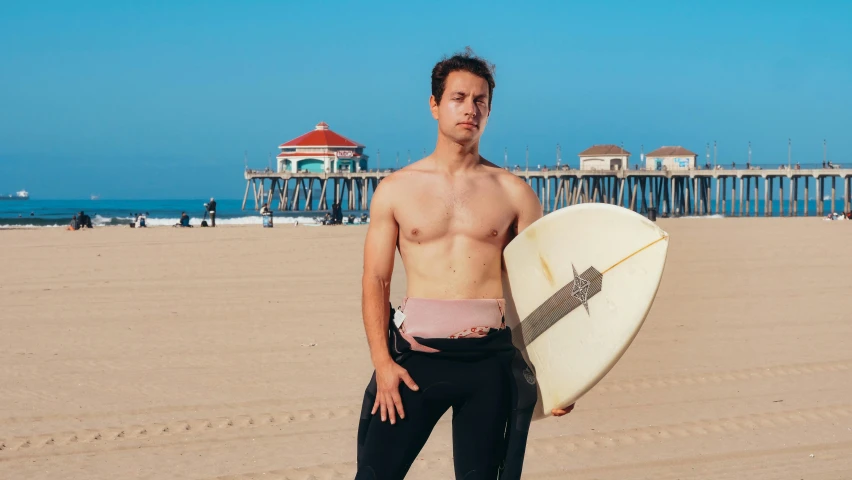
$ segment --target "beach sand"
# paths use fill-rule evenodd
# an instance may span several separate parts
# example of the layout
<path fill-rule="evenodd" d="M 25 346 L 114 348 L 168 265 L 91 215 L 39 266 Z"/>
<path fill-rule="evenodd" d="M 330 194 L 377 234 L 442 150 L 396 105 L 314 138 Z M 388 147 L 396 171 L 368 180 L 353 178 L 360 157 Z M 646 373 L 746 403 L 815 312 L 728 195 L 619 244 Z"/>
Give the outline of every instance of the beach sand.
<path fill-rule="evenodd" d="M 316 228 L 281 226 L 204 229 L 151 228 L 142 230 L 117 227 L 78 232 L 49 229 L 0 231 L 0 479 L 333 479 L 354 477 L 355 437 L 361 397 L 372 372 L 360 315 L 360 275 L 365 227 Z M 671 234 L 670 254 L 659 294 L 642 331 L 620 362 L 566 417 L 533 423 L 524 479 L 848 479 L 852 470 L 852 258 L 848 253 L 852 222 L 776 219 L 662 219 L 657 223 Z M 449 415 L 439 423 L 408 477 L 414 479 L 453 478 Z M 398 260 L 392 289 L 394 304 L 405 294 L 404 270 Z"/>

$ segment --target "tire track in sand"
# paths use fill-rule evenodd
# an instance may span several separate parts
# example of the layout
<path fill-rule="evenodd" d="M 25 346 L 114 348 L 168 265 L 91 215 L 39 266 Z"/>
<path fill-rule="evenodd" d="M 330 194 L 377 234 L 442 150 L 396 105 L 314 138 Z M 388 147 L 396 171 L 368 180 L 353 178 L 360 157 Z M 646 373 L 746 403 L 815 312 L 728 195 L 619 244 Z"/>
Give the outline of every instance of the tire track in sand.
<path fill-rule="evenodd" d="M 125 426 L 83 430 L 0 439 L 0 460 L 4 453 L 63 446 L 75 444 L 105 444 L 118 440 L 143 439 L 166 435 L 200 435 L 207 432 L 225 429 L 234 430 L 308 422 L 315 420 L 330 420 L 360 414 L 360 410 L 348 407 L 300 410 L 275 414 L 267 413 L 175 421 L 164 423 L 150 423 Z"/>
<path fill-rule="evenodd" d="M 595 386 L 593 390 L 599 393 L 620 392 L 657 388 L 725 383 L 725 382 L 798 376 L 822 373 L 847 372 L 852 371 L 852 360 L 847 359 L 833 362 L 820 362 L 774 366 L 718 372 L 692 373 L 679 375 L 640 378 L 632 380 L 616 381 L 612 383 L 603 383 Z"/>
<path fill-rule="evenodd" d="M 81 443 L 104 443 L 121 439 L 148 438 L 165 434 L 201 434 L 207 431 L 226 428 L 230 429 L 247 428 L 340 418 L 360 414 L 360 409 L 345 406 L 332 408 L 300 410 L 275 414 L 266 413 L 237 415 L 204 419 L 197 419 L 73 431 L 14 437 L 0 439 L 0 453 Z M 849 411 L 842 407 L 825 407 L 830 409 L 798 410 L 788 418 L 776 412 L 739 417 L 727 421 L 689 422 L 655 432 L 658 427 L 619 431 L 617 435 L 609 437 L 598 434 L 592 441 L 587 437 L 573 441 L 567 441 L 570 437 L 562 437 L 560 449 L 554 445 L 542 446 L 552 453 L 574 450 L 590 444 L 611 446 L 620 442 L 636 443 L 637 439 L 681 437 L 712 432 L 722 433 L 727 429 L 735 431 L 758 426 L 774 426 L 772 420 L 789 423 L 816 416 L 815 420 L 819 420 L 821 415 L 832 415 L 832 409 L 836 409 L 839 416 L 847 416 Z M 595 387 L 602 390 L 617 391 L 621 390 L 743 380 L 852 370 L 852 361 L 814 363 L 733 371 L 702 375 L 696 374 L 637 380 Z M 534 447 L 536 441 L 532 441 L 527 450 Z M 737 419 L 747 423 L 739 424 Z"/>
<path fill-rule="evenodd" d="M 807 466 L 808 472 L 812 474 L 818 472 L 849 471 L 852 464 L 852 442 L 814 444 L 750 451 L 683 457 L 666 460 L 626 463 L 618 465 L 576 469 L 561 469 L 536 473 L 533 477 L 543 479 L 562 479 L 568 477 L 576 480 L 610 478 L 626 478 L 641 472 L 644 478 L 653 478 L 657 480 L 680 480 L 698 477 L 717 480 L 750 478 L 755 474 L 761 474 L 759 478 L 792 478 L 791 474 L 796 467 Z M 817 452 L 810 458 L 810 452 Z"/>
<path fill-rule="evenodd" d="M 326 400 L 326 397 L 300 397 L 292 400 L 285 400 L 281 398 L 258 399 L 239 402 L 209 403 L 203 404 L 167 405 L 125 410 L 113 410 L 84 413 L 49 413 L 42 415 L 19 416 L 0 418 L 0 425 L 6 425 L 24 423 L 30 424 L 40 422 L 63 420 L 71 419 L 77 421 L 85 419 L 94 419 L 114 417 L 123 417 L 135 415 L 167 414 L 177 412 L 194 412 L 202 409 L 217 410 L 244 410 L 251 407 L 256 411 L 263 406 L 275 408 L 284 405 L 296 403 L 315 404 Z"/>
<path fill-rule="evenodd" d="M 579 450 L 588 450 L 604 447 L 617 447 L 649 442 L 657 442 L 713 434 L 723 434 L 785 427 L 852 417 L 852 404 L 747 415 L 709 420 L 703 420 L 631 429 L 616 430 L 593 435 L 573 435 L 533 439 L 528 442 L 527 455 L 533 457 L 568 453 Z M 208 480 L 334 480 L 354 477 L 356 466 L 354 462 L 347 462 L 213 477 Z M 429 471 L 453 465 L 448 451 L 446 458 L 418 460 L 412 465 L 411 472 Z"/>
<path fill-rule="evenodd" d="M 601 393 L 614 392 L 627 392 L 645 389 L 710 384 L 766 378 L 774 378 L 837 372 L 852 372 L 852 359 L 829 362 L 807 363 L 717 372 L 698 373 L 655 377 L 650 377 L 621 381 L 616 380 L 611 383 L 602 383 L 594 387 L 593 391 Z M 0 418 L 0 424 L 28 423 L 67 419 L 91 419 L 115 416 L 137 415 L 178 411 L 191 411 L 200 408 L 228 408 L 254 406 L 262 404 L 273 405 L 280 405 L 284 403 L 293 403 L 274 399 L 243 402 L 230 402 L 220 405 L 187 405 L 154 407 L 134 410 L 87 413 L 51 414 Z M 49 399 L 53 397 L 46 392 L 35 392 L 28 390 L 21 398 Z M 7 398 L 9 392 L 5 391 L 1 396 Z M 299 401 L 312 401 L 312 398 L 306 398 Z"/>

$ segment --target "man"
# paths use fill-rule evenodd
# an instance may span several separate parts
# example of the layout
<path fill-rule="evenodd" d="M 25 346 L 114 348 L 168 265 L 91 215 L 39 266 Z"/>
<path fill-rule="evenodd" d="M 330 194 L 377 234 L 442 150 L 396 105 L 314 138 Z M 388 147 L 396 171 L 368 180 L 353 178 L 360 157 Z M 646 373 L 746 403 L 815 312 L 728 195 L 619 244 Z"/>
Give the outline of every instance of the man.
<path fill-rule="evenodd" d="M 216 203 L 215 198 L 211 197 L 210 201 L 207 205 L 208 212 L 210 216 L 210 225 L 211 227 L 215 227 L 216 208 Z"/>
<path fill-rule="evenodd" d="M 494 83 L 491 65 L 467 51 L 437 63 L 432 72 L 431 112 L 438 125 L 438 138 L 433 153 L 382 180 L 372 198 L 369 227 L 365 243 L 362 304 L 363 318 L 375 373 L 365 395 L 358 435 L 358 479 L 382 480 L 403 478 L 438 420 L 451 406 L 453 410 L 453 452 L 456 477 L 468 480 L 520 477 L 526 433 L 535 399 L 535 388 L 529 383 L 512 381 L 525 366 L 503 323 L 502 250 L 514 236 L 543 215 L 541 205 L 533 190 L 521 179 L 479 156 L 479 142 L 490 115 Z M 388 291 L 397 247 L 406 270 L 407 290 L 400 313 L 391 310 Z M 574 407 L 552 413 L 563 416 Z"/>
<path fill-rule="evenodd" d="M 78 215 L 78 223 L 79 229 L 87 228 L 91 229 L 93 226 L 90 217 L 83 212 L 85 211 L 80 211 Z"/>
<path fill-rule="evenodd" d="M 333 203 L 332 208 L 331 217 L 332 215 L 332 225 L 341 225 L 343 217 L 342 211 L 342 207 L 340 202 L 336 202 L 338 203 Z"/>
<path fill-rule="evenodd" d="M 190 222 L 190 218 L 186 212 L 184 212 L 186 211 L 182 212 L 180 217 L 179 222 L 176 226 L 182 227 L 185 228 L 191 227 Z"/>

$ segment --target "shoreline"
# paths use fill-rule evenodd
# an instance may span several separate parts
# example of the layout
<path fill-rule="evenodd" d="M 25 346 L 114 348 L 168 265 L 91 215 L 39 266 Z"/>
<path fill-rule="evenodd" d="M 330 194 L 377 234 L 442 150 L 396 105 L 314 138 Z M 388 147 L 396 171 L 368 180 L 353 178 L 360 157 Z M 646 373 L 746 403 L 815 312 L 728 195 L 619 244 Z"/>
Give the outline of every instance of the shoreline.
<path fill-rule="evenodd" d="M 797 220 L 801 221 L 814 220 L 840 222 L 850 220 L 842 217 L 832 220 L 823 216 L 797 216 L 793 217 L 781 216 L 726 216 L 719 214 L 710 215 L 694 215 L 670 217 L 657 216 L 657 221 L 667 222 L 681 220 L 775 220 Z M 358 221 L 354 224 L 332 225 L 323 225 L 310 221 L 302 220 L 314 220 L 314 217 L 274 216 L 274 228 L 287 228 L 295 226 L 295 221 L 300 220 L 299 226 L 309 226 L 313 227 L 324 226 L 359 226 L 366 225 Z M 191 224 L 193 229 L 204 228 L 217 228 L 262 227 L 262 216 L 248 217 L 239 217 L 240 223 L 231 223 L 224 219 L 217 219 L 217 227 L 200 227 L 200 221 L 193 220 Z M 0 231 L 9 230 L 38 230 L 43 229 L 56 230 L 67 230 L 67 225 L 0 225 Z M 130 219 L 124 224 L 96 224 L 92 229 L 100 229 L 129 228 Z M 173 228 L 179 228 L 172 224 L 151 224 L 144 228 L 152 229 Z M 151 220 L 167 220 L 171 223 L 172 219 L 160 219 L 152 218 Z M 250 218 L 254 221 L 244 221 Z M 173 220 L 177 223 L 177 219 Z"/>

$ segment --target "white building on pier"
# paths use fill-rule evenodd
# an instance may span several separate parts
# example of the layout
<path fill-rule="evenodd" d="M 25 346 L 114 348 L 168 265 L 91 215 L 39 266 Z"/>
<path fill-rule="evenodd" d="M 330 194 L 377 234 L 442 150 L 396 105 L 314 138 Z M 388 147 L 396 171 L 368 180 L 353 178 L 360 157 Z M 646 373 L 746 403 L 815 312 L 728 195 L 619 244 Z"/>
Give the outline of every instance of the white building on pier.
<path fill-rule="evenodd" d="M 663 146 L 645 155 L 646 170 L 690 170 L 695 169 L 698 155 L 681 146 Z"/>
<path fill-rule="evenodd" d="M 631 153 L 616 145 L 595 145 L 579 153 L 580 165 L 580 170 L 619 170 L 627 168 Z"/>

